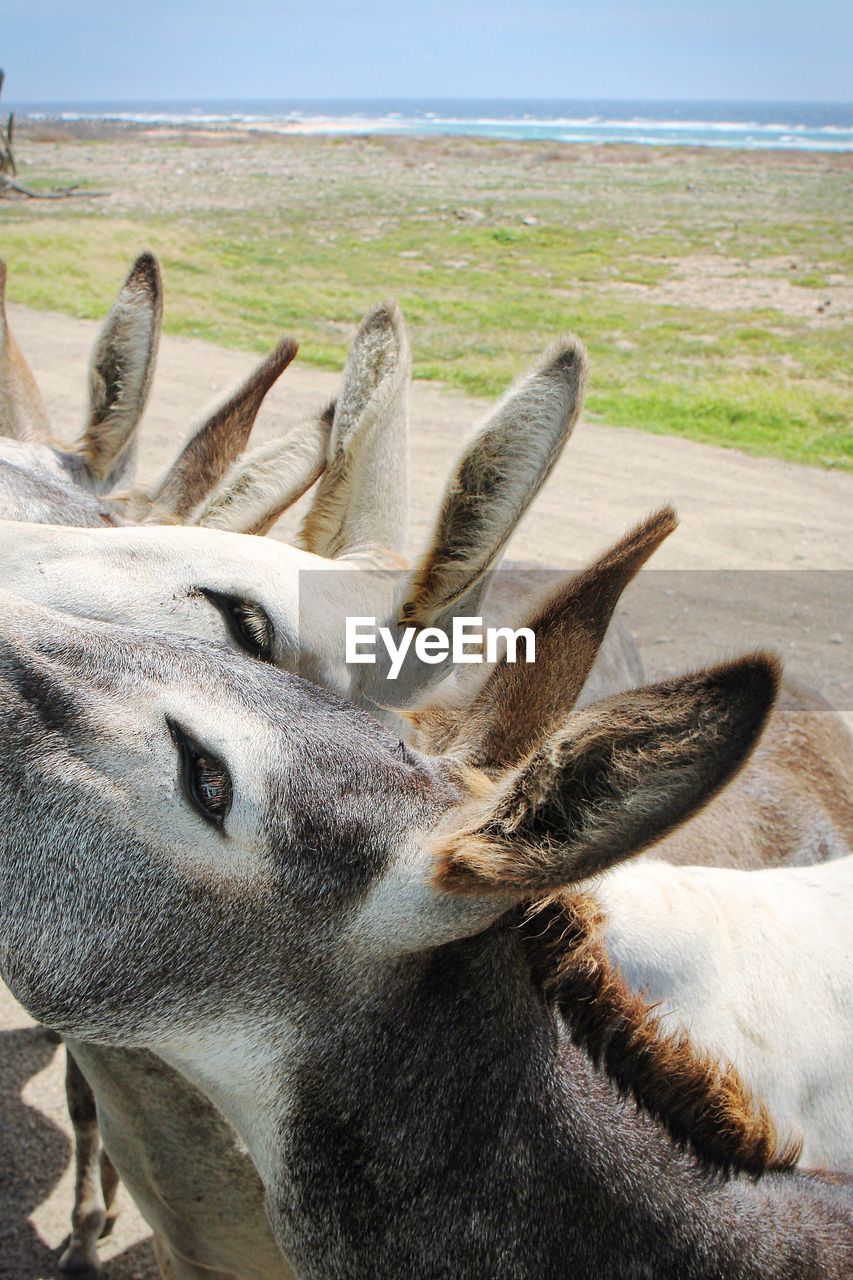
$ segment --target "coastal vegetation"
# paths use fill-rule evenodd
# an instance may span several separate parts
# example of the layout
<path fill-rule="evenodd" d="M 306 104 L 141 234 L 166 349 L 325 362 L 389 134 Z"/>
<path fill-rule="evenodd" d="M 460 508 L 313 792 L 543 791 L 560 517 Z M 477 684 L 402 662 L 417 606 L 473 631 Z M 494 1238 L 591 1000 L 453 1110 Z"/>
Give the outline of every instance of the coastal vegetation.
<path fill-rule="evenodd" d="M 0 253 L 8 260 L 10 298 L 34 307 L 90 317 L 101 316 L 131 258 L 144 246 L 159 253 L 166 286 L 165 330 L 262 351 L 284 330 L 300 340 L 302 361 L 338 368 L 360 315 L 382 296 L 397 296 L 411 328 L 415 374 L 476 394 L 495 395 L 556 332 L 575 329 L 590 349 L 593 373 L 587 404 L 591 418 L 821 466 L 853 468 L 849 358 L 853 287 L 850 274 L 853 156 L 492 141 L 468 138 L 326 137 L 30 126 L 19 131 L 19 170 L 32 188 L 77 185 L 111 192 L 108 198 L 70 202 L 6 201 L 0 207 Z"/>

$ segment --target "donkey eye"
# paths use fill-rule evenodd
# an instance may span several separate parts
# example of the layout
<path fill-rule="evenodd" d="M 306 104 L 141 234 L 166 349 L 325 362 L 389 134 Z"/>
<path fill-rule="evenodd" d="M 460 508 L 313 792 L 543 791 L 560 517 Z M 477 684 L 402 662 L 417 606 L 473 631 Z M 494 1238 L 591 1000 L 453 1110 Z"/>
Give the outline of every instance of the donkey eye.
<path fill-rule="evenodd" d="M 232 785 L 229 773 L 222 761 L 207 751 L 173 720 L 167 717 L 167 726 L 179 753 L 181 782 L 187 799 L 203 818 L 215 826 L 221 828 L 232 804 Z"/>
<path fill-rule="evenodd" d="M 261 606 L 246 600 L 201 587 L 198 592 L 216 607 L 225 620 L 232 638 L 243 650 L 259 660 L 271 662 L 273 655 L 274 629 L 270 618 Z"/>

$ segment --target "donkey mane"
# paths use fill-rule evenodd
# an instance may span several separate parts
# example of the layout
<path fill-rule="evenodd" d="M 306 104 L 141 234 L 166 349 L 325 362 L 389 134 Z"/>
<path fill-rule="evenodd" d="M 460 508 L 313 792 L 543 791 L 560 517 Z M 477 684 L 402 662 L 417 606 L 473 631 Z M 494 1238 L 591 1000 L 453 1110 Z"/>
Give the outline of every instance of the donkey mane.
<path fill-rule="evenodd" d="M 590 894 L 562 892 L 524 907 L 520 923 L 535 981 L 563 1017 L 574 1043 L 588 1052 L 595 1066 L 602 1069 L 622 1094 L 659 1121 L 680 1148 L 689 1148 L 706 1168 L 727 1178 L 734 1170 L 757 1177 L 768 1171 L 788 1170 L 796 1164 L 802 1147 L 802 1140 L 790 1139 L 781 1144 L 768 1109 L 754 1098 L 732 1065 L 715 1060 L 695 1047 L 685 1031 L 667 1033 L 647 1000 L 630 990 L 610 960 L 601 934 L 604 917 L 596 899 Z"/>

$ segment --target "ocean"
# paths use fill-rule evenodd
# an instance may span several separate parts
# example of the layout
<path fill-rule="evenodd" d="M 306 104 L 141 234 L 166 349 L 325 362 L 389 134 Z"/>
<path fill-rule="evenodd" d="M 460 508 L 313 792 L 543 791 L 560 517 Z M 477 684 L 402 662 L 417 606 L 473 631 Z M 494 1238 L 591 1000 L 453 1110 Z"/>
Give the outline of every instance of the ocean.
<path fill-rule="evenodd" d="M 461 135 L 508 139 L 540 139 L 554 142 L 625 143 L 648 146 L 700 146 L 729 148 L 843 152 L 853 150 L 853 103 L 829 103 L 560 100 L 378 100 L 266 100 L 2 104 L 32 119 L 75 121 L 107 120 L 135 126 L 194 127 L 216 130 L 240 128 L 265 132 L 330 134 Z"/>

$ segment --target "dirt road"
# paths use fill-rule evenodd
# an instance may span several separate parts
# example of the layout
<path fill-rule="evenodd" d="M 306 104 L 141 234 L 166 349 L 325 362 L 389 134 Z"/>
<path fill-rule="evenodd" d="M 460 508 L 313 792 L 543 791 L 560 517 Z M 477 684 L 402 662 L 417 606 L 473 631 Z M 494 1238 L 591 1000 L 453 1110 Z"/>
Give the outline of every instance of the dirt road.
<path fill-rule="evenodd" d="M 853 711 L 853 679 L 850 652 L 853 478 L 667 438 L 581 423 L 548 485 L 514 538 L 509 554 L 561 568 L 578 567 L 643 513 L 667 500 L 676 503 L 682 526 L 656 556 L 656 571 L 647 571 L 626 597 L 625 614 L 639 638 L 649 674 L 656 675 L 757 645 L 776 648 L 790 670 L 819 688 L 840 710 Z M 57 1274 L 55 1252 L 66 1232 L 71 1200 L 70 1139 L 62 1094 L 62 1054 L 0 987 L 0 1273 L 7 1280 L 52 1280 Z M 164 466 L 199 413 L 233 387 L 254 364 L 251 356 L 190 340 L 167 338 L 162 343 L 152 402 L 146 418 L 139 470 L 150 479 Z M 10 320 L 41 385 L 59 435 L 72 436 L 83 420 L 86 366 L 96 325 L 12 306 Z M 412 503 L 411 552 L 420 547 L 455 450 L 465 433 L 487 411 L 486 403 L 447 393 L 434 384 L 416 384 L 411 400 Z M 337 391 L 337 376 L 297 365 L 288 370 L 264 407 L 254 438 L 261 443 L 283 425 L 315 413 Z M 144 1224 L 126 1203 L 113 1238 L 103 1248 L 107 1280 L 155 1280 L 157 1273 Z M 275 531 L 286 538 L 296 514 Z"/>

